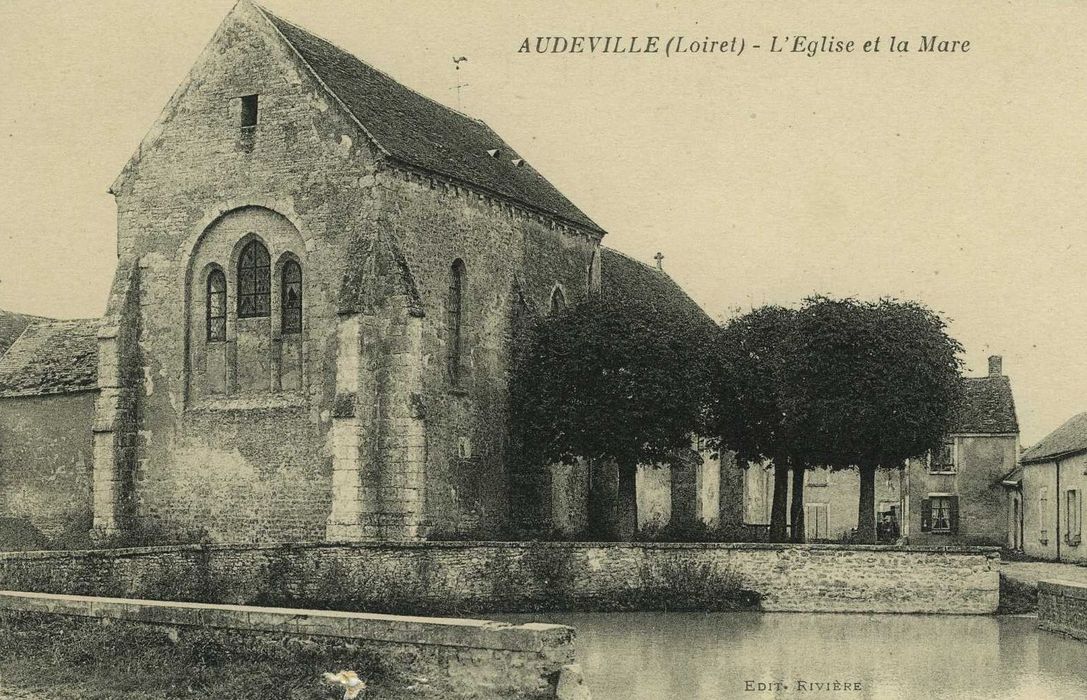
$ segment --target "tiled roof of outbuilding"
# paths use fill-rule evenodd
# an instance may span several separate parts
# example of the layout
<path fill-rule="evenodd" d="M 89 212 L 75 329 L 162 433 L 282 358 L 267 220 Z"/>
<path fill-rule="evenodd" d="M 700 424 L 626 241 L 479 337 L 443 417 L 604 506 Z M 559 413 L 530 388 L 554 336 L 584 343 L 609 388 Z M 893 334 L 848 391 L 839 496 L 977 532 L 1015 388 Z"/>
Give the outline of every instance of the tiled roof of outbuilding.
<path fill-rule="evenodd" d="M 0 309 L 0 358 L 4 355 L 8 348 L 13 344 L 29 323 L 39 318 L 37 317 L 10 312 Z"/>
<path fill-rule="evenodd" d="M 520 157 L 483 121 L 468 117 L 406 87 L 389 76 L 323 39 L 260 8 L 263 13 L 333 94 L 341 101 L 381 149 L 402 162 L 474 185 L 595 231 L 602 230 L 526 162 L 518 166 L 511 161 Z M 492 157 L 487 151 L 496 149 L 498 156 Z"/>
<path fill-rule="evenodd" d="M 1064 456 L 1087 451 L 1087 411 L 1074 416 L 1044 438 L 1040 442 L 1024 452 L 1019 461 L 1023 464 L 1051 461 Z"/>
<path fill-rule="evenodd" d="M 62 320 L 34 319 L 0 359 L 0 397 L 15 397 L 66 393 L 94 389 L 97 385 L 98 348 L 97 343 L 98 319 Z"/>
<path fill-rule="evenodd" d="M 955 420 L 952 433 L 1018 433 L 1019 429 L 1013 397 L 1009 379 L 1005 376 L 986 376 L 964 378 L 965 401 Z"/>
<path fill-rule="evenodd" d="M 717 326 L 701 307 L 666 273 L 609 248 L 601 247 L 601 292 L 603 296 L 636 301 L 655 309 L 661 313 L 672 315 L 695 327 L 712 329 Z"/>

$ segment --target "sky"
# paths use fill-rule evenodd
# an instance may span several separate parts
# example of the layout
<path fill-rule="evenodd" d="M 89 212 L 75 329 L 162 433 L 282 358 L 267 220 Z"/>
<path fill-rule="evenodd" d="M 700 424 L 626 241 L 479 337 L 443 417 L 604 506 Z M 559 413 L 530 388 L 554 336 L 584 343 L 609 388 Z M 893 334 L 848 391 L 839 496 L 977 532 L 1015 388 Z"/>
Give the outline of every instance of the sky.
<path fill-rule="evenodd" d="M 754 2 L 404 2 L 267 0 L 262 6 L 323 36 L 434 99 L 483 119 L 608 233 L 604 244 L 646 261 L 662 251 L 665 268 L 717 321 L 766 303 L 794 304 L 815 293 L 872 299 L 887 296 L 917 300 L 944 314 L 952 335 L 963 343 L 968 373 L 984 373 L 988 355 L 1000 354 L 1013 385 L 1024 444 L 1029 446 L 1087 406 L 1087 239 L 1087 52 L 1081 50 L 1087 3 L 780 3 L 770 8 Z M 230 0 L 189 0 L 182 2 L 0 0 L 0 24 L 7 28 L 0 49 L 0 178 L 0 308 L 65 318 L 102 314 L 115 265 L 115 207 L 107 190 L 234 2 Z M 519 54 L 524 39 L 555 35 L 674 36 L 744 41 L 744 54 Z M 854 52 L 815 54 L 768 51 L 774 35 L 855 40 Z M 967 53 L 918 52 L 921 35 L 971 41 Z M 891 34 L 910 43 L 907 53 L 886 50 Z M 862 52 L 863 42 L 881 36 L 881 52 Z"/>

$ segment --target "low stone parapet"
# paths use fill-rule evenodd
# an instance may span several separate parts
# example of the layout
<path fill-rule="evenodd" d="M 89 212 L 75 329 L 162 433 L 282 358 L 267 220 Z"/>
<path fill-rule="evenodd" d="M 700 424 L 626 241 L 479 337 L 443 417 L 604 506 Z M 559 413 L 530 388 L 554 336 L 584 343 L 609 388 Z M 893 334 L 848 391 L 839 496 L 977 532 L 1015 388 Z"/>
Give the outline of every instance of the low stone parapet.
<path fill-rule="evenodd" d="M 999 605 L 999 552 L 997 548 L 691 543 L 497 542 L 399 542 L 395 543 L 325 543 L 274 545 L 196 545 L 74 552 L 0 553 L 0 588 L 74 594 L 269 605 L 457 616 L 469 613 L 528 612 L 547 610 L 736 610 L 904 613 L 992 614 Z"/>
<path fill-rule="evenodd" d="M 380 654 L 391 666 L 401 662 L 414 674 L 429 677 L 434 684 L 445 689 L 454 697 L 537 698 L 559 698 L 559 686 L 571 686 L 570 669 L 574 661 L 574 630 L 567 626 L 540 623 L 514 624 L 481 620 L 403 616 L 299 609 L 176 602 L 0 591 L 0 615 L 55 615 L 120 624 L 164 627 L 175 631 L 190 628 L 218 630 L 235 635 L 274 635 L 274 639 L 336 638 L 354 646 L 359 651 Z"/>
<path fill-rule="evenodd" d="M 1042 629 L 1062 633 L 1087 642 L 1087 584 L 1058 580 L 1044 580 L 1038 582 L 1038 626 Z"/>

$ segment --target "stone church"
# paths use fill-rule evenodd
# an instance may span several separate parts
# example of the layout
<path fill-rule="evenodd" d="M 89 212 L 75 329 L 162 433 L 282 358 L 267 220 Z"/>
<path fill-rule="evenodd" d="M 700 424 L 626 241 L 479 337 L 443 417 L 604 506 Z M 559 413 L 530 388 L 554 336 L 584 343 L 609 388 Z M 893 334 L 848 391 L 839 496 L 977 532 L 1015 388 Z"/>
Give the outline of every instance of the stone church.
<path fill-rule="evenodd" d="M 707 323 L 710 319 L 665 274 L 600 247 L 603 231 L 484 123 L 432 101 L 342 50 L 245 0 L 231 11 L 110 189 L 118 208 L 117 268 L 103 319 L 64 322 L 0 313 L 0 517 L 48 537 L 79 529 L 110 533 L 134 530 L 225 541 L 352 540 L 494 535 L 510 520 L 510 475 L 506 467 L 509 360 L 519 323 L 596 294 L 648 288 Z M 603 289 L 610 259 L 625 273 L 622 283 Z"/>

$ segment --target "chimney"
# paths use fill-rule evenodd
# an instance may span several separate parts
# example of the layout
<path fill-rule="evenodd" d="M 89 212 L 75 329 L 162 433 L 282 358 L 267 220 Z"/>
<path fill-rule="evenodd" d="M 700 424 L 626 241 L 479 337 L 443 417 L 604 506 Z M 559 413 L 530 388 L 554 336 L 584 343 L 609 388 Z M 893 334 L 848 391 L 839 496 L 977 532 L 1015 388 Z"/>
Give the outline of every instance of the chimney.
<path fill-rule="evenodd" d="M 998 355 L 993 355 L 988 358 L 989 376 L 992 377 L 999 377 L 1003 375 L 1002 368 L 1002 357 Z"/>
<path fill-rule="evenodd" d="M 663 267 L 662 263 L 664 256 L 659 250 L 654 257 L 654 259 L 656 262 L 656 267 L 658 271 L 663 271 Z"/>

